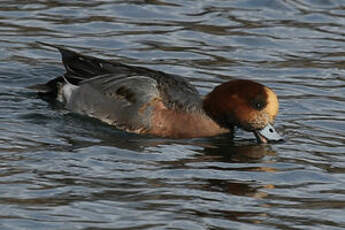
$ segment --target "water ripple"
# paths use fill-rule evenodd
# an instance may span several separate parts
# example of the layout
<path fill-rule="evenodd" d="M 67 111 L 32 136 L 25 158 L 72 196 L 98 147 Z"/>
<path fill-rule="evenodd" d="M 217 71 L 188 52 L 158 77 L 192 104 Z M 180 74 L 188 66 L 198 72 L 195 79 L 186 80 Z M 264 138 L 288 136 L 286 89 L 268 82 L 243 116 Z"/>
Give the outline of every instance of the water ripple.
<path fill-rule="evenodd" d="M 344 175 L 345 130 L 344 63 L 345 34 L 343 30 L 345 22 L 344 2 L 340 0 L 223 1 L 219 0 L 195 1 L 96 1 L 31 0 L 27 1 L 2 1 L 0 8 L 0 126 L 0 229 L 282 229 L 343 229 L 345 204 Z M 261 82 L 276 90 L 280 99 L 280 114 L 277 120 L 278 130 L 286 137 L 286 142 L 273 145 L 256 145 L 253 136 L 240 131 L 233 142 L 226 136 L 185 140 L 173 140 L 127 134 L 92 119 L 68 113 L 59 103 L 41 100 L 25 86 L 43 82 L 63 73 L 59 53 L 38 45 L 36 40 L 66 45 L 87 54 L 183 75 L 194 84 L 204 96 L 217 84 L 234 78 L 246 78 Z"/>

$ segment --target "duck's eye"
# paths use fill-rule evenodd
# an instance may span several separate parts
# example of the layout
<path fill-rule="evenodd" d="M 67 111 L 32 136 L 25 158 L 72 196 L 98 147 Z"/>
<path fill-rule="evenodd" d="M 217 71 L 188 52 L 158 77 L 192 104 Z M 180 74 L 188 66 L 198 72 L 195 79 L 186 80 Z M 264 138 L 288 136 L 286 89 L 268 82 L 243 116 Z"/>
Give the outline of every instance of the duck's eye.
<path fill-rule="evenodd" d="M 266 105 L 265 100 L 261 98 L 255 98 L 252 102 L 251 104 L 253 105 L 251 106 L 257 110 L 262 110 Z"/>
<path fill-rule="evenodd" d="M 255 106 L 256 109 L 260 110 L 265 106 L 261 103 L 256 103 Z"/>

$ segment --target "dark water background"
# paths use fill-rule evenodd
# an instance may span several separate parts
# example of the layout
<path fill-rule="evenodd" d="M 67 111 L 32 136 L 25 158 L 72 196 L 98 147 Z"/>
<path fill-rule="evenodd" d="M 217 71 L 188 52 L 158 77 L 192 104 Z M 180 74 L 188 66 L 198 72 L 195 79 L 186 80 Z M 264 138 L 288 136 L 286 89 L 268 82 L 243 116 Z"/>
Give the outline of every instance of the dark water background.
<path fill-rule="evenodd" d="M 0 229 L 210 229 L 345 229 L 345 1 L 329 0 L 259 0 L 233 1 L 211 0 L 83 1 L 44 0 L 4 1 L 0 1 Z M 177 140 L 160 139 L 126 134 L 95 120 L 67 113 L 61 106 L 38 99 L 26 86 L 43 82 L 63 72 L 59 54 L 54 50 L 39 46 L 35 40 L 65 45 L 90 55 L 117 60 L 129 64 L 140 65 L 186 76 L 204 95 L 216 85 L 229 79 L 246 78 L 266 84 L 279 94 L 281 108 L 276 127 L 288 140 L 284 143 L 269 145 L 256 145 L 253 136 L 241 132 L 233 141 L 223 137 Z"/>

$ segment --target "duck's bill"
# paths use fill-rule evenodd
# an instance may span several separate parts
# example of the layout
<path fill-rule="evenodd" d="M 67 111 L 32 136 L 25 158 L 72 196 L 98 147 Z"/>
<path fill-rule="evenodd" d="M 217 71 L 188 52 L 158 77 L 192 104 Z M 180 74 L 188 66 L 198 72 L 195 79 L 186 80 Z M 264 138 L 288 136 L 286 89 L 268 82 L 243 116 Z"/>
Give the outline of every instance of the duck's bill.
<path fill-rule="evenodd" d="M 268 124 L 267 126 L 260 130 L 253 131 L 257 139 L 258 143 L 262 143 L 275 142 L 282 141 L 283 139 L 274 128 L 271 124 Z"/>

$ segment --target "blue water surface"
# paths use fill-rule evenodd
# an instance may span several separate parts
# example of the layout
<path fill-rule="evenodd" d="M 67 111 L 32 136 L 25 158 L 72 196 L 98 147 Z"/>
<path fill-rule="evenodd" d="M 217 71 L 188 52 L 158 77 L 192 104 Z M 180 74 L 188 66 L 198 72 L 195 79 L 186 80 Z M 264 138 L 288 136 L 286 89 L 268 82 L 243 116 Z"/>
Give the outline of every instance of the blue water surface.
<path fill-rule="evenodd" d="M 43 0 L 11 1 L 3 0 L 0 7 L 0 229 L 84 229 L 266 229 L 345 229 L 345 223 L 345 53 L 345 0 L 301 0 L 227 1 L 217 0 L 87 1 Z M 257 145 L 253 135 L 239 131 L 233 141 L 227 136 L 176 140 L 128 134 L 93 119 L 69 113 L 58 103 L 41 99 L 25 86 L 48 81 L 64 72 L 58 51 L 39 45 L 36 41 L 60 44 L 86 54 L 182 75 L 192 82 L 204 96 L 215 86 L 230 79 L 244 78 L 258 81 L 274 89 L 280 98 L 280 114 L 276 122 L 277 129 L 287 139 L 282 144 Z"/>

